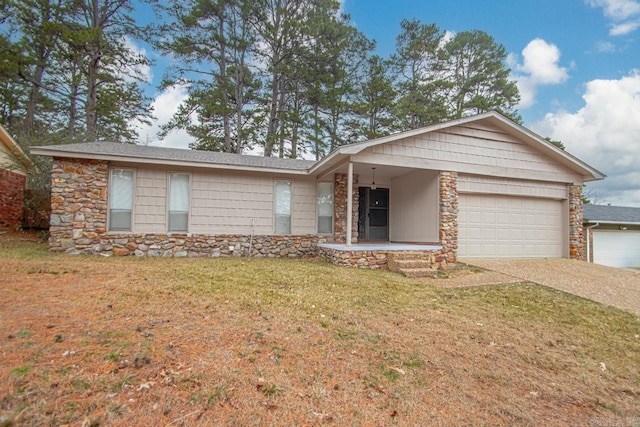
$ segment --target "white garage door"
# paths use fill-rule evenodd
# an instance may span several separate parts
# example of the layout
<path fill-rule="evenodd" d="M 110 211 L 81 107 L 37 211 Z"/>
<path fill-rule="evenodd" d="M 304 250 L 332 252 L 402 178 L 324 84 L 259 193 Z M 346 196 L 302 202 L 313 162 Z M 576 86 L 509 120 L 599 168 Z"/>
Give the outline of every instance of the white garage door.
<path fill-rule="evenodd" d="M 564 225 L 563 202 L 558 200 L 540 199 L 523 197 L 469 194 L 461 194 L 459 198 L 459 216 L 458 256 L 473 258 L 527 258 L 560 257 L 564 256 Z"/>
<path fill-rule="evenodd" d="M 594 263 L 615 267 L 640 267 L 640 231 L 632 230 L 601 230 L 593 229 L 593 259 Z"/>

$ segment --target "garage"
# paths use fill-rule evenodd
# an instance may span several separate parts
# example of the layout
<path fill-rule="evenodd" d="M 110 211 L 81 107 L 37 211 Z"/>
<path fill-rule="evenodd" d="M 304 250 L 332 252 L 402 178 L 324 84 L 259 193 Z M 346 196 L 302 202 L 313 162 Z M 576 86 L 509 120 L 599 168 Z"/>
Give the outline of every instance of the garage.
<path fill-rule="evenodd" d="M 459 194 L 459 215 L 458 256 L 464 258 L 551 258 L 565 256 L 565 223 L 564 204 L 562 200 L 526 197 L 479 194 Z"/>
<path fill-rule="evenodd" d="M 593 263 L 615 267 L 640 267 L 640 230 L 615 230 L 593 229 Z"/>

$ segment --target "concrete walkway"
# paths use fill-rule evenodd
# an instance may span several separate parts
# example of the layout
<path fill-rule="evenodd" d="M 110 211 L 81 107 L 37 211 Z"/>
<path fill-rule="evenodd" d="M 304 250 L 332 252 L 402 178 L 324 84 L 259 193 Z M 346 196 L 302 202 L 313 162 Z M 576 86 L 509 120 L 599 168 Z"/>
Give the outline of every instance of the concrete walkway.
<path fill-rule="evenodd" d="M 632 312 L 640 315 L 640 270 L 614 268 L 568 259 L 469 259 L 460 261 L 468 264 L 477 266 L 502 275 L 512 277 L 511 282 L 522 281 L 529 281 Z"/>

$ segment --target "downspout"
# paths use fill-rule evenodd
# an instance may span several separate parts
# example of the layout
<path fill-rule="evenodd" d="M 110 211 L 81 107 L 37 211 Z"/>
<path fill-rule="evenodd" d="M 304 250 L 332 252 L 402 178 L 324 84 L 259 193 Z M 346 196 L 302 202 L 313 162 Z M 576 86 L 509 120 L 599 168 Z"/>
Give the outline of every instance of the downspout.
<path fill-rule="evenodd" d="M 593 258 L 591 255 L 590 247 L 590 243 L 592 235 L 591 236 L 590 230 L 599 226 L 599 222 L 585 228 L 586 232 L 586 244 L 587 242 L 586 249 L 586 254 L 587 262 L 589 262 L 593 263 Z"/>
<path fill-rule="evenodd" d="M 252 244 L 254 233 L 254 226 L 255 218 L 252 218 L 251 223 L 251 228 L 250 241 L 249 252 L 248 256 L 251 257 L 252 255 Z"/>

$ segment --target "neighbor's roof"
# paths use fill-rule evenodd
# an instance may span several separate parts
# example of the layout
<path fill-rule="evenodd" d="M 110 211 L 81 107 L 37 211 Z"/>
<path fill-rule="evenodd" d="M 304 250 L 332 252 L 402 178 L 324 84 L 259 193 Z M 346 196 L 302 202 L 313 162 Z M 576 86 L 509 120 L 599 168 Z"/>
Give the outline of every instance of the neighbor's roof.
<path fill-rule="evenodd" d="M 495 111 L 490 111 L 485 113 L 469 116 L 391 135 L 363 142 L 338 147 L 311 169 L 311 173 L 322 172 L 328 170 L 343 162 L 346 157 L 357 154 L 370 147 L 421 135 L 475 122 L 485 122 L 494 126 L 541 151 L 570 169 L 579 173 L 585 182 L 604 179 L 604 174 L 566 151 L 561 149 L 530 130 L 520 125 L 503 115 Z"/>
<path fill-rule="evenodd" d="M 306 174 L 308 170 L 315 162 L 297 159 L 288 159 L 250 155 L 244 155 L 207 151 L 136 145 L 110 142 L 94 142 L 52 146 L 33 147 L 31 151 L 35 154 L 58 157 L 95 159 L 99 160 L 120 161 L 151 164 L 159 164 L 194 167 L 209 167 L 248 170 L 282 172 L 298 174 Z"/>
<path fill-rule="evenodd" d="M 614 224 L 640 224 L 640 208 L 602 205 L 598 205 L 584 204 L 583 217 L 585 222 L 593 223 Z"/>
<path fill-rule="evenodd" d="M 21 148 L 4 127 L 0 125 L 0 141 L 13 155 L 16 159 L 20 161 L 25 169 L 31 169 L 34 165 L 32 161 L 24 152 Z"/>

